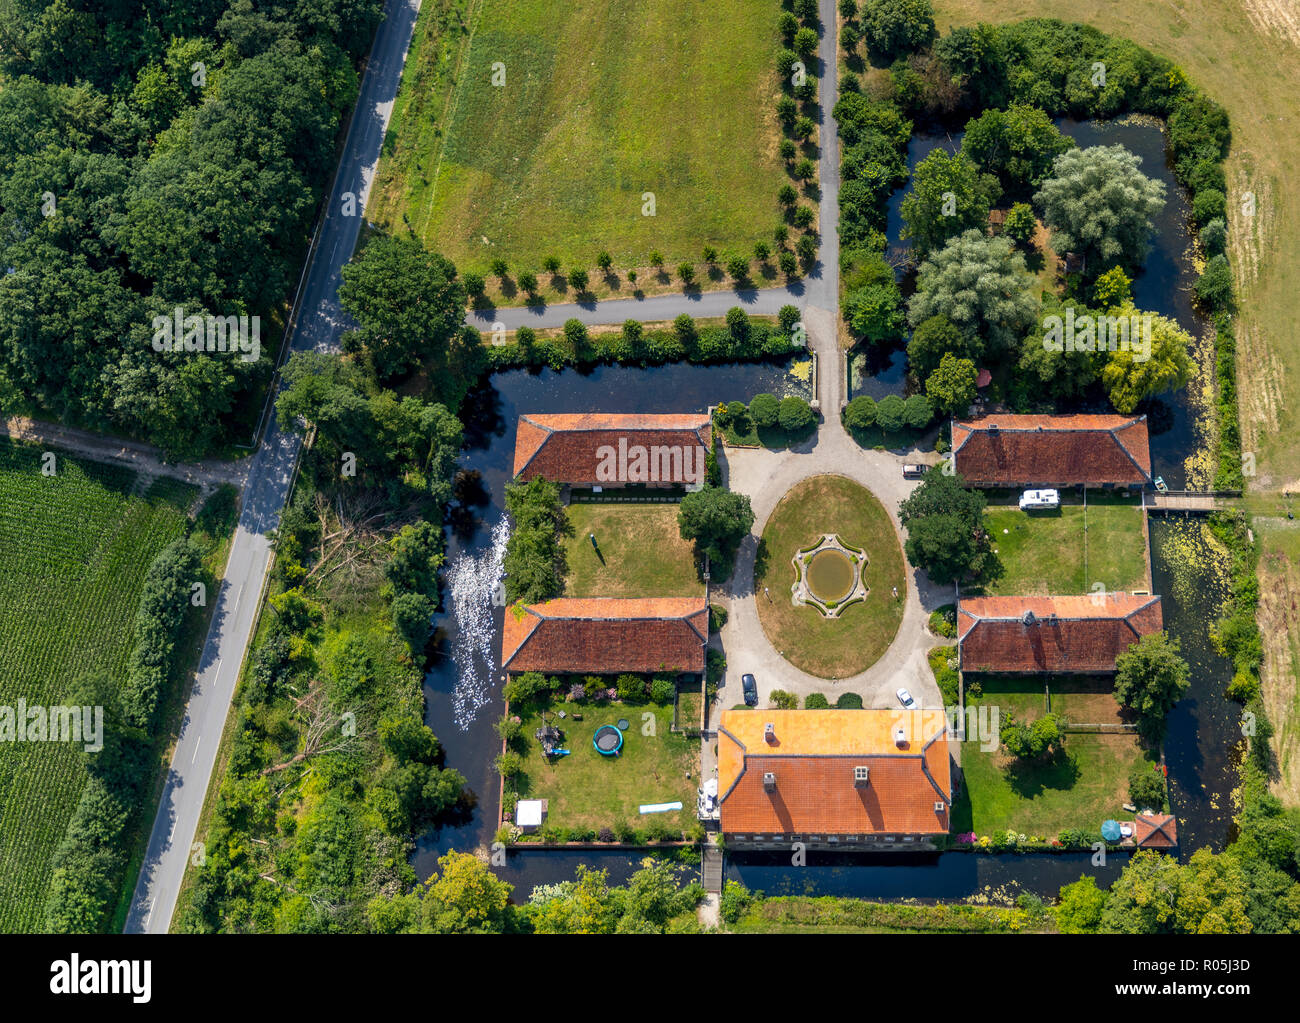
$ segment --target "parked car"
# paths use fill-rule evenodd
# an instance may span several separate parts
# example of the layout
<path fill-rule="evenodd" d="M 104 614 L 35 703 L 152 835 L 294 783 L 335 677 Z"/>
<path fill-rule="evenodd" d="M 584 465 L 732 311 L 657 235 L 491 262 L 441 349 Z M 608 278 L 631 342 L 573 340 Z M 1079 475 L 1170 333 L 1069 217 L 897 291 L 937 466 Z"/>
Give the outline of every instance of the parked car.
<path fill-rule="evenodd" d="M 758 701 L 758 695 L 755 677 L 751 674 L 743 674 L 741 680 L 744 703 L 748 706 L 752 707 L 757 705 Z"/>
<path fill-rule="evenodd" d="M 915 463 L 905 463 L 902 467 L 902 474 L 904 478 L 911 479 L 922 478 L 929 468 L 923 464 Z"/>
<path fill-rule="evenodd" d="M 1060 498 L 1059 491 L 1055 489 L 1044 489 L 1040 490 L 1026 490 L 1019 499 L 1019 506 L 1021 510 L 1054 509 L 1060 507 Z"/>
<path fill-rule="evenodd" d="M 901 687 L 896 690 L 896 695 L 903 707 L 908 710 L 915 708 L 915 699 L 906 688 Z"/>

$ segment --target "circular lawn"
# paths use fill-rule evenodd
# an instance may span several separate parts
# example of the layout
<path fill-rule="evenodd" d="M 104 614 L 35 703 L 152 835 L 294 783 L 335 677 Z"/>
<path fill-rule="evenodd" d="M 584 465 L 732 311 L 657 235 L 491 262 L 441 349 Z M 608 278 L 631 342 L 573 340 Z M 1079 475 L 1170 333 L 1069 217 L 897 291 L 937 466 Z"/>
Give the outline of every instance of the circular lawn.
<path fill-rule="evenodd" d="M 765 524 L 755 565 L 755 596 L 759 619 L 766 636 L 788 661 L 803 671 L 822 678 L 844 679 L 862 672 L 878 660 L 892 642 L 902 620 L 906 595 L 905 565 L 895 529 L 887 511 L 869 490 L 840 475 L 821 475 L 800 482 L 783 497 Z M 835 534 L 846 543 L 866 550 L 867 561 L 862 578 L 868 589 L 866 599 L 847 607 L 838 618 L 829 619 L 811 605 L 794 606 L 791 591 L 797 577 L 792 560 L 796 553 L 816 544 L 824 534 Z"/>

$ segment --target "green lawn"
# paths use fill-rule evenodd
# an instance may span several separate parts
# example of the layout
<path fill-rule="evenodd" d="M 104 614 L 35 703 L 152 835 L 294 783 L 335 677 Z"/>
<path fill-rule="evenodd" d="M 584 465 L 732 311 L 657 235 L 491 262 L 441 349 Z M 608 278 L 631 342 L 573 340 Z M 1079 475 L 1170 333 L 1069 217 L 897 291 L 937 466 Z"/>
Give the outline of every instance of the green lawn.
<path fill-rule="evenodd" d="M 143 488 L 132 471 L 80 461 L 58 452 L 54 477 L 41 475 L 41 449 L 0 441 L 0 706 L 63 704 L 80 678 L 95 670 L 121 678 L 132 646 L 133 624 L 145 575 L 157 552 L 184 533 L 187 510 L 196 488 L 167 479 Z M 87 778 L 80 746 L 68 742 L 0 742 L 0 932 L 39 931 L 54 850 L 61 839 Z"/>
<path fill-rule="evenodd" d="M 1027 513 L 1017 507 L 991 506 L 985 510 L 985 519 L 1004 574 L 986 584 L 983 592 L 992 595 L 1069 595 L 1089 593 L 1098 582 L 1109 591 L 1150 590 L 1146 560 L 1146 541 L 1141 509 L 1137 503 L 1094 503 L 1091 494 L 1086 509 L 1081 505 L 1064 505 L 1057 511 Z"/>
<path fill-rule="evenodd" d="M 870 492 L 843 476 L 823 475 L 800 482 L 783 497 L 764 527 L 755 568 L 756 603 L 762 628 L 779 652 L 798 668 L 823 678 L 846 678 L 865 670 L 881 656 L 892 641 L 902 620 L 907 585 L 897 534 L 886 510 Z M 848 607 L 838 619 L 828 619 L 812 606 L 793 606 L 790 592 L 797 576 L 791 560 L 796 551 L 812 545 L 825 533 L 836 533 L 846 543 L 866 550 L 868 563 L 862 573 L 869 590 L 866 600 Z"/>
<path fill-rule="evenodd" d="M 984 752 L 976 740 L 962 745 L 963 791 L 954 806 L 954 833 L 973 831 L 980 836 L 1010 829 L 1031 836 L 1053 839 L 1065 828 L 1079 828 L 1096 833 L 1104 819 L 1132 817 L 1121 808 L 1128 799 L 1128 780 L 1133 770 L 1146 756 L 1133 733 L 1109 734 L 1068 733 L 1063 756 L 1042 765 L 1021 765 L 1000 750 Z M 1122 720 L 1107 680 L 1064 677 L 1051 680 L 1051 710 L 1074 723 L 1110 723 Z M 1043 680 L 991 677 L 980 679 L 981 694 L 973 696 L 967 683 L 966 706 L 997 706 L 1002 723 L 1010 713 L 1023 722 L 1033 720 L 1047 711 Z"/>
<path fill-rule="evenodd" d="M 568 574 L 563 595 L 574 597 L 662 597 L 703 596 L 704 586 L 695 567 L 692 542 L 681 539 L 677 519 L 679 507 L 676 503 L 628 504 L 582 503 L 568 505 L 567 512 L 573 534 L 565 539 Z M 594 532 L 599 546 L 599 555 L 592 546 L 588 536 Z"/>
<path fill-rule="evenodd" d="M 549 0 L 486 0 L 470 5 L 468 37 L 447 14 L 446 2 L 422 13 L 418 47 L 402 83 L 395 120 L 368 217 L 404 233 L 404 215 L 417 234 L 465 269 L 485 270 L 493 257 L 505 258 L 513 269 L 541 270 L 542 258 L 553 253 L 567 266 L 594 267 L 598 251 L 609 250 L 617 267 L 647 266 L 651 250 L 660 250 L 670 269 L 683 259 L 698 260 L 704 244 L 750 254 L 757 240 L 769 241 L 781 215 L 775 193 L 787 179 L 776 148 L 780 137 L 775 111 L 779 5 L 768 0 L 739 0 L 726 6 L 677 0 L 576 0 L 559 6 Z M 644 192 L 654 192 L 654 216 L 643 216 Z M 493 86 L 494 67 L 504 65 L 505 85 Z"/>
<path fill-rule="evenodd" d="M 548 706 L 550 711 L 564 710 L 569 717 L 554 722 L 562 728 L 570 755 L 547 761 L 533 735 L 541 722 L 540 711 L 533 707 L 520 708 L 528 747 L 516 788 L 521 798 L 543 798 L 548 800 L 547 826 L 571 829 L 631 828 L 643 830 L 657 822 L 679 831 L 695 824 L 696 799 L 699 782 L 699 740 L 672 733 L 672 704 L 574 704 L 556 700 Z M 616 757 L 605 757 L 594 750 L 592 739 L 596 729 L 625 717 L 632 726 L 625 732 L 622 752 Z M 682 811 L 644 815 L 637 810 L 641 804 L 679 801 L 683 803 Z M 572 720 L 575 712 L 584 715 L 581 721 Z"/>

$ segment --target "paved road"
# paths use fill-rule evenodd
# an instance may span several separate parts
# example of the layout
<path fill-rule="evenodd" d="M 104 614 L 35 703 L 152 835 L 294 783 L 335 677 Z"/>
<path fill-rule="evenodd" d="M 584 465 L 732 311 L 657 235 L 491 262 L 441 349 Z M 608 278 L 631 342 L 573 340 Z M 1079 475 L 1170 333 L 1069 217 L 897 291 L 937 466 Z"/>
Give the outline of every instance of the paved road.
<path fill-rule="evenodd" d="M 268 533 L 275 528 L 287 498 L 300 447 L 298 436 L 281 432 L 273 419 L 249 469 L 242 512 L 211 624 L 125 928 L 127 933 L 159 933 L 168 931 L 181 883 L 192 854 L 197 826 L 232 697 L 260 604 L 261 589 L 271 554 Z M 330 204 L 302 283 L 299 320 L 291 339 L 291 349 L 333 349 L 345 324 L 337 299 L 340 270 L 354 250 L 362 219 L 340 214 L 342 192 L 353 192 L 359 197 L 358 210 L 364 210 L 419 9 L 419 0 L 388 0 L 385 20 L 378 30 L 339 165 Z"/>

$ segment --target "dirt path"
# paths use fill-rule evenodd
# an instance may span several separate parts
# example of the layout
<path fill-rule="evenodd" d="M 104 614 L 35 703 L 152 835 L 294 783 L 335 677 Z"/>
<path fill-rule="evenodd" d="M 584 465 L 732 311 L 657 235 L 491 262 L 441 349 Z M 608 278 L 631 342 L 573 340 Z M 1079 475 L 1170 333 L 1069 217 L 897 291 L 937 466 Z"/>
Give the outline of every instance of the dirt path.
<path fill-rule="evenodd" d="M 23 418 L 3 420 L 3 435 L 14 440 L 61 449 L 92 461 L 126 466 L 146 477 L 172 477 L 199 487 L 205 493 L 223 484 L 230 484 L 242 490 L 247 472 L 247 463 L 212 460 L 196 463 L 167 462 L 159 449 L 142 443 L 105 436 L 74 428 Z"/>

